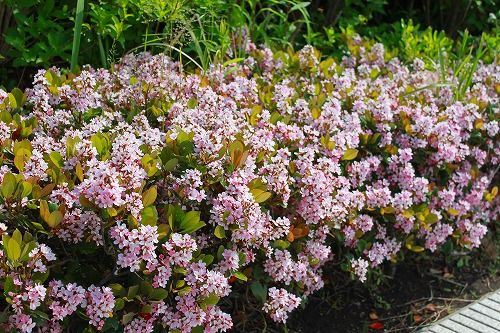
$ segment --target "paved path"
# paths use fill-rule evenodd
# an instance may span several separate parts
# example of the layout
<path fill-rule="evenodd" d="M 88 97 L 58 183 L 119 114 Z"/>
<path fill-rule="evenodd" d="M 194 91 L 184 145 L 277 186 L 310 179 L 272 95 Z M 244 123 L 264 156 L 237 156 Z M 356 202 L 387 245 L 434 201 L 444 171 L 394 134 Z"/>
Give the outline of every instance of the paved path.
<path fill-rule="evenodd" d="M 495 292 L 489 293 L 477 301 L 455 312 L 432 325 L 426 327 L 419 332 L 422 333 L 500 333 L 500 289 Z"/>

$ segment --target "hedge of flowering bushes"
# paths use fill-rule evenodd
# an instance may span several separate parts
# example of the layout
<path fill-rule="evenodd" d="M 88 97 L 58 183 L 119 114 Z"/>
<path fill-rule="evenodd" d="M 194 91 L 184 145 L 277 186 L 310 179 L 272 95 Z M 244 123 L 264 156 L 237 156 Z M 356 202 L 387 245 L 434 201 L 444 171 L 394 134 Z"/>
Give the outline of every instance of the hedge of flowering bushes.
<path fill-rule="evenodd" d="M 499 217 L 498 181 L 500 65 L 479 63 L 468 89 L 457 89 L 461 84 L 451 73 L 428 70 L 418 58 L 412 65 L 402 65 L 397 58 L 385 59 L 382 45 L 355 45 L 356 52 L 340 61 L 324 59 L 310 46 L 298 52 L 273 52 L 247 44 L 247 58 L 217 66 L 204 73 L 189 74 L 164 55 L 128 55 L 110 70 L 86 68 L 79 75 L 65 74 L 56 68 L 39 71 L 29 91 L 0 92 L 0 140 L 2 148 L 0 176 L 2 246 L 0 252 L 1 328 L 6 331 L 33 332 L 93 331 L 118 332 L 223 332 L 232 329 L 230 294 L 239 294 L 258 306 L 272 320 L 282 323 L 311 294 L 323 287 L 323 268 L 334 260 L 362 282 L 370 278 L 371 272 L 386 261 L 396 261 L 409 252 L 437 251 L 442 246 L 470 249 L 478 246 L 490 223 Z"/>

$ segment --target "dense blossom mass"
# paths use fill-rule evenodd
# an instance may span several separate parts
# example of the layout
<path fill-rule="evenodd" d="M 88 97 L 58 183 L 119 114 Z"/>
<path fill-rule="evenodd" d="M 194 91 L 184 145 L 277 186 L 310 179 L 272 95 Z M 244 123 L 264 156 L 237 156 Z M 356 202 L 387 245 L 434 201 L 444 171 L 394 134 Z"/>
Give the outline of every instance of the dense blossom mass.
<path fill-rule="evenodd" d="M 498 175 L 500 161 L 499 116 L 500 67 L 496 64 L 478 64 L 467 89 L 456 88 L 461 84 L 452 72 L 431 70 L 419 59 L 406 66 L 396 58 L 386 59 L 382 44 L 368 46 L 354 40 L 355 52 L 338 63 L 330 58 L 323 60 L 315 49 L 307 47 L 296 53 L 273 52 L 246 44 L 247 58 L 190 75 L 164 55 L 128 55 L 110 70 L 85 68 L 78 74 L 65 74 L 57 68 L 39 71 L 26 95 L 17 90 L 7 93 L 0 89 L 1 197 L 1 221 L 0 279 L 4 292 L 3 310 L 8 316 L 1 328 L 21 332 L 61 332 L 89 326 L 98 331 L 152 332 L 161 329 L 171 332 L 225 332 L 233 327 L 230 294 L 251 290 L 252 304 L 260 303 L 260 309 L 276 322 L 284 322 L 304 297 L 324 287 L 324 268 L 334 260 L 362 282 L 370 278 L 370 272 L 387 261 L 396 261 L 404 251 L 437 251 L 444 245 L 469 249 L 478 247 L 490 221 L 499 219 Z"/>

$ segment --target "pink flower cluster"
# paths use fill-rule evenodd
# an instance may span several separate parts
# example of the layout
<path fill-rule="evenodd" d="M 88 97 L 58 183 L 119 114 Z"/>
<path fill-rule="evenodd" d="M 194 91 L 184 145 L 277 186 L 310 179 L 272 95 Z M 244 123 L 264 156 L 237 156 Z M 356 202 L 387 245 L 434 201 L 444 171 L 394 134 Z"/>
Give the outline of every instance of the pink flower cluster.
<path fill-rule="evenodd" d="M 269 300 L 264 304 L 263 309 L 274 321 L 279 322 L 285 323 L 288 317 L 288 314 L 299 306 L 301 302 L 298 297 L 286 291 L 285 289 L 272 287 L 270 288 L 268 294 Z"/>
<path fill-rule="evenodd" d="M 115 299 L 109 287 L 100 287 L 90 286 L 87 290 L 80 286 L 74 283 L 64 284 L 56 279 L 49 282 L 47 289 L 41 284 L 18 286 L 25 291 L 19 293 L 9 292 L 12 297 L 12 305 L 14 313 L 9 320 L 12 326 L 21 332 L 30 333 L 34 329 L 35 324 L 30 314 L 30 310 L 39 310 L 44 301 L 49 300 L 47 308 L 51 315 L 51 320 L 45 324 L 50 332 L 64 332 L 60 326 L 63 320 L 71 315 L 80 308 L 84 310 L 89 319 L 89 324 L 101 331 L 106 319 L 112 316 L 115 303 Z"/>
<path fill-rule="evenodd" d="M 156 262 L 156 244 L 158 241 L 157 227 L 142 225 L 137 229 L 130 231 L 128 229 L 125 225 L 119 223 L 110 230 L 110 236 L 113 240 L 114 244 L 123 252 L 118 254 L 117 261 L 117 265 L 123 268 L 129 268 L 131 272 L 139 270 L 141 261 L 150 262 Z"/>

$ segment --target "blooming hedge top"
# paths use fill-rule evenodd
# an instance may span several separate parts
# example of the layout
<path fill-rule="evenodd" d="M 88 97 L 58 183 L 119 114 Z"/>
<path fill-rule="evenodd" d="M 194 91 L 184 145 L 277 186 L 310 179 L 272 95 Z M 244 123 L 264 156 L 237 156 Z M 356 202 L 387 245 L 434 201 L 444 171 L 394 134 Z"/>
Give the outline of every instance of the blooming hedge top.
<path fill-rule="evenodd" d="M 301 303 L 300 295 L 306 296 L 323 287 L 322 268 L 334 257 L 363 282 L 370 276 L 370 271 L 387 260 L 396 261 L 402 251 L 435 251 L 441 245 L 476 248 L 487 231 L 487 223 L 499 218 L 496 172 L 500 163 L 498 98 L 500 89 L 500 65 L 479 64 L 464 95 L 458 93 L 453 73 L 430 71 L 418 60 L 408 67 L 394 58 L 386 62 L 382 45 L 357 46 L 357 53 L 337 62 L 331 58 L 321 61 L 318 51 L 308 46 L 297 53 L 273 52 L 248 45 L 246 60 L 213 67 L 205 73 L 188 74 L 164 55 L 129 55 L 110 70 L 86 68 L 79 75 L 63 74 L 57 69 L 39 71 L 26 95 L 17 89 L 8 94 L 0 90 L 1 193 L 2 247 L 0 254 L 0 280 L 3 285 L 4 330 L 61 332 L 66 328 L 104 331 L 149 332 L 163 328 L 170 332 L 220 332 L 232 328 L 232 317 L 220 308 L 227 296 L 245 289 L 247 284 L 264 311 L 276 322 L 285 322 L 289 313 Z"/>

